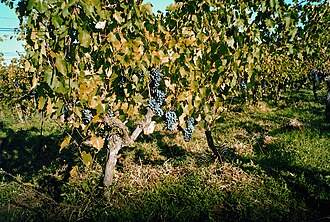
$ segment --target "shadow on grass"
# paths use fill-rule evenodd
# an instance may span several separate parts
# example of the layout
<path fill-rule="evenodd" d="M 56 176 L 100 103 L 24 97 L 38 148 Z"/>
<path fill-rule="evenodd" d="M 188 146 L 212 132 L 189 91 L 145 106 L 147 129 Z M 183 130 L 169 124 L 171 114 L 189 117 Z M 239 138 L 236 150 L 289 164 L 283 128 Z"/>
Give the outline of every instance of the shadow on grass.
<path fill-rule="evenodd" d="M 20 129 L 22 130 L 15 131 L 11 128 L 7 128 L 4 123 L 0 122 L 1 130 L 5 135 L 5 137 L 0 138 L 0 167 L 6 172 L 14 176 L 19 176 L 24 181 L 38 181 L 39 186 L 46 192 L 56 199 L 58 199 L 60 195 L 60 187 L 63 182 L 58 180 L 51 175 L 61 166 L 67 165 L 70 170 L 73 163 L 74 163 L 72 153 L 66 150 L 59 153 L 59 146 L 64 137 L 63 135 L 54 135 L 54 134 L 47 136 L 40 135 L 40 129 L 32 126 L 32 127 L 26 130 Z M 69 174 L 67 171 L 64 181 L 68 178 Z M 9 181 L 14 178 L 5 177 L 5 179 Z"/>
<path fill-rule="evenodd" d="M 139 146 L 133 149 L 129 148 L 125 148 L 121 151 L 133 151 L 134 149 L 135 154 L 134 159 L 135 163 L 140 163 L 141 161 L 146 164 L 157 165 L 162 165 L 166 162 L 169 161 L 176 166 L 179 166 L 185 163 L 189 159 L 194 159 L 198 167 L 209 166 L 214 163 L 215 159 L 211 149 L 207 148 L 208 150 L 202 155 L 199 153 L 189 151 L 183 147 L 180 143 L 176 142 L 170 142 L 171 140 L 176 141 L 178 136 L 182 136 L 180 132 L 175 133 L 168 131 L 157 131 L 150 135 L 141 135 L 137 142 L 152 144 L 153 147 L 149 147 Z M 191 141 L 192 145 L 195 142 Z M 155 153 L 155 149 L 157 150 Z"/>
<path fill-rule="evenodd" d="M 330 125 L 325 122 L 323 117 L 317 115 L 310 119 L 306 119 L 302 129 L 285 126 L 267 131 L 262 130 L 262 126 L 249 121 L 245 122 L 235 123 L 240 127 L 244 128 L 251 135 L 254 133 L 260 133 L 261 137 L 265 136 L 265 132 L 279 141 L 274 141 L 269 144 L 265 144 L 262 138 L 254 144 L 255 157 L 250 158 L 238 155 L 233 151 L 229 152 L 225 157 L 228 161 L 235 161 L 239 160 L 239 165 L 242 169 L 253 173 L 256 169 L 250 166 L 251 161 L 258 166 L 258 170 L 279 181 L 283 181 L 294 194 L 296 199 L 301 201 L 307 205 L 310 212 L 310 219 L 317 219 L 317 221 L 325 221 L 330 220 L 330 178 L 329 155 L 329 147 L 326 141 L 330 141 Z M 301 110 L 299 114 L 303 117 L 304 112 L 316 113 L 320 113 L 322 110 L 316 110 L 312 107 L 309 109 Z M 313 161 L 319 161 L 324 165 L 314 166 Z M 324 152 L 324 157 L 323 155 L 317 152 Z M 262 118 L 253 120 L 259 121 Z"/>

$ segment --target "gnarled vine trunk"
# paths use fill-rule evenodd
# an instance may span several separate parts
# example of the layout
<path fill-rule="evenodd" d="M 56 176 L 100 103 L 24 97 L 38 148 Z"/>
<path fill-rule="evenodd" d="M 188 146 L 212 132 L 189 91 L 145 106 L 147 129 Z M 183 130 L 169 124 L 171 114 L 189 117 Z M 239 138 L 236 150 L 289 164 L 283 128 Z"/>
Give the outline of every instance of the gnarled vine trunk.
<path fill-rule="evenodd" d="M 106 124 L 111 128 L 116 128 L 119 130 L 118 133 L 111 134 L 108 139 L 106 165 L 105 164 L 104 177 L 103 184 L 107 187 L 113 183 L 116 164 L 117 162 L 117 157 L 118 153 L 122 147 L 128 146 L 132 145 L 144 129 L 150 125 L 152 121 L 154 114 L 151 109 L 148 108 L 147 114 L 143 120 L 139 123 L 134 131 L 129 136 L 129 130 L 124 123 L 119 120 L 120 119 L 112 118 L 106 119 Z"/>
<path fill-rule="evenodd" d="M 104 178 L 103 182 L 105 186 L 109 186 L 113 183 L 115 168 L 117 161 L 117 155 L 120 150 L 123 146 L 123 140 L 121 136 L 116 134 L 114 135 L 113 135 L 108 139 L 107 152 L 106 164 L 105 167 Z"/>
<path fill-rule="evenodd" d="M 213 140 L 212 134 L 210 130 L 206 130 L 205 133 L 207 141 L 209 147 L 212 151 L 216 158 L 218 158 L 219 162 L 220 161 L 222 160 L 221 156 L 214 143 L 214 138 Z"/>

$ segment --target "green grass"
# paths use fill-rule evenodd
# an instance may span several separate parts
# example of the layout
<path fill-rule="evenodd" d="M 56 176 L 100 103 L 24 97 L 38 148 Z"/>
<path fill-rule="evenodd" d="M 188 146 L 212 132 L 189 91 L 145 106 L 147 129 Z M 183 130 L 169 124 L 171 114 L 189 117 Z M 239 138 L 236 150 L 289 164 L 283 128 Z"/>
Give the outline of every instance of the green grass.
<path fill-rule="evenodd" d="M 156 133 L 141 137 L 134 146 L 122 149 L 118 162 L 115 183 L 107 192 L 108 196 L 104 196 L 104 189 L 102 185 L 102 172 L 105 156 L 102 152 L 97 157 L 92 168 L 85 168 L 79 160 L 77 152 L 73 148 L 58 152 L 59 145 L 64 138 L 63 131 L 51 120 L 44 120 L 42 136 L 40 131 L 41 117 L 36 114 L 29 117 L 26 123 L 20 123 L 10 110 L 1 109 L 0 116 L 0 167 L 6 171 L 0 174 L 0 221 L 324 221 L 329 220 L 330 198 L 330 124 L 324 123 L 324 101 L 314 101 L 312 95 L 308 90 L 297 94 L 286 95 L 278 104 L 262 103 L 255 107 L 233 103 L 213 133 L 215 141 L 222 156 L 221 161 L 215 159 L 208 147 L 202 130 L 198 128 L 191 142 L 187 143 L 183 141 L 182 135 L 167 132 L 158 124 Z M 75 175 L 70 175 L 70 171 L 77 165 L 79 169 Z"/>

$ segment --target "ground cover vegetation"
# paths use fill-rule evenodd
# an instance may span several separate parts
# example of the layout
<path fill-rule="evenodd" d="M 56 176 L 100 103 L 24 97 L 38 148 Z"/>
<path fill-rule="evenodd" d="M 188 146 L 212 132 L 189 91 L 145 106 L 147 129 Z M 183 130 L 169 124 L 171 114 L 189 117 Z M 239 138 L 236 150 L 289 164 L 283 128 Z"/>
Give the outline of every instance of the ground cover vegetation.
<path fill-rule="evenodd" d="M 1 106 L 6 108 L 2 110 L 1 154 L 2 192 L 1 200 L 3 216 L 7 219 L 45 220 L 182 221 L 202 220 L 263 221 L 278 220 L 282 221 L 321 220 L 328 218 L 327 211 L 329 204 L 329 174 L 327 136 L 330 117 L 329 36 L 329 3 L 325 1 L 314 2 L 254 1 L 177 1 L 168 7 L 166 13 L 153 13 L 151 4 L 136 0 L 126 1 L 20 1 L 14 6 L 14 2 L 2 0 L 10 7 L 15 7 L 22 25 L 18 38 L 25 39 L 26 56 L 8 66 L 0 65 Z"/>
<path fill-rule="evenodd" d="M 104 198 L 103 171 L 104 155 L 95 159 L 92 165 L 80 159 L 81 152 L 74 147 L 59 153 L 58 148 L 66 134 L 63 128 L 50 119 L 44 120 L 43 136 L 40 134 L 41 114 L 32 114 L 23 124 L 9 109 L 1 109 L 1 188 L 1 221 L 187 221 L 326 221 L 329 217 L 330 192 L 329 137 L 329 124 L 325 123 L 324 110 L 325 90 L 321 91 L 319 101 L 315 101 L 311 90 L 298 93 L 285 94 L 278 104 L 260 102 L 258 106 L 242 105 L 240 101 L 229 106 L 223 122 L 218 124 L 214 132 L 214 139 L 222 160 L 216 159 L 213 153 L 208 147 L 202 128 L 197 127 L 190 142 L 185 142 L 181 135 L 165 130 L 164 124 L 156 125 L 155 133 L 142 136 L 133 146 L 124 148 L 120 151 L 114 181 L 108 198 Z"/>

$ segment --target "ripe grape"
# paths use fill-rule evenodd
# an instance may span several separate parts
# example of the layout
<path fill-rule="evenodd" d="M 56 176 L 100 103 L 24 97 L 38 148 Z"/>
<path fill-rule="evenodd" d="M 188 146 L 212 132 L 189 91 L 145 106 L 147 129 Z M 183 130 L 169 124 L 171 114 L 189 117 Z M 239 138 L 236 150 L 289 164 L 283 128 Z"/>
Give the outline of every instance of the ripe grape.
<path fill-rule="evenodd" d="M 158 103 L 156 99 L 152 98 L 151 97 L 148 101 L 147 106 L 151 108 L 151 110 L 157 114 L 158 116 L 162 117 L 163 115 L 163 110 L 161 109 L 161 105 L 163 104 Z"/>
<path fill-rule="evenodd" d="M 156 100 L 160 105 L 161 106 L 166 98 L 166 94 L 161 90 L 157 90 L 154 97 L 155 97 Z"/>
<path fill-rule="evenodd" d="M 113 117 L 114 116 L 114 112 L 110 109 L 109 109 L 106 115 L 110 117 Z"/>
<path fill-rule="evenodd" d="M 151 79 L 150 85 L 151 87 L 151 97 L 148 101 L 147 106 L 151 108 L 153 112 L 155 112 L 158 116 L 162 117 L 164 114 L 162 109 L 161 108 L 162 105 L 166 98 L 166 93 L 161 90 L 157 89 L 160 85 L 160 81 L 163 76 L 159 69 L 157 69 L 153 71 L 152 70 L 150 75 Z"/>
<path fill-rule="evenodd" d="M 85 124 L 87 124 L 91 122 L 93 118 L 93 114 L 92 113 L 89 109 L 86 109 L 82 111 L 82 120 L 83 120 Z"/>
<path fill-rule="evenodd" d="M 244 80 L 241 82 L 241 86 L 242 90 L 246 90 L 247 88 L 247 86 Z"/>
<path fill-rule="evenodd" d="M 161 70 L 157 69 L 153 71 L 152 70 L 150 76 L 152 81 L 153 82 L 151 82 L 154 89 L 157 89 L 159 87 L 161 78 L 163 77 L 163 74 L 159 71 Z"/>
<path fill-rule="evenodd" d="M 318 82 L 319 80 L 319 73 L 317 72 L 315 72 L 313 76 L 313 80 L 314 82 Z"/>
<path fill-rule="evenodd" d="M 120 77 L 120 83 L 119 84 L 121 88 L 123 88 L 126 81 L 126 77 L 122 74 Z"/>
<path fill-rule="evenodd" d="M 191 137 L 194 131 L 194 126 L 195 120 L 193 118 L 189 118 L 187 121 L 187 128 L 183 131 L 184 135 L 184 139 L 187 143 L 188 142 L 191 140 Z"/>
<path fill-rule="evenodd" d="M 178 119 L 176 113 L 173 111 L 166 111 L 164 117 L 165 117 L 165 121 L 167 128 L 171 131 L 173 131 L 175 127 L 175 124 Z"/>

